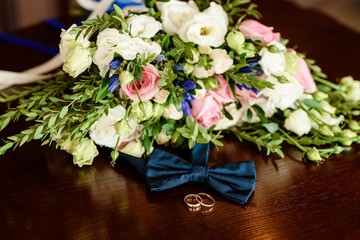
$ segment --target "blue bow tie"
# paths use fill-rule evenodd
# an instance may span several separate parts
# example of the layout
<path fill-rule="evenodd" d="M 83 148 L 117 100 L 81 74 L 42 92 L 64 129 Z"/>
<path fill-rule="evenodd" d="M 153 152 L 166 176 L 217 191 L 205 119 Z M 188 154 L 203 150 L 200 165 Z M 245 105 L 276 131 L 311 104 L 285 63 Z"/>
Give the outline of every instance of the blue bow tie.
<path fill-rule="evenodd" d="M 253 161 L 235 162 L 230 162 L 218 164 L 211 167 L 207 166 L 210 144 L 196 144 L 192 150 L 191 162 L 188 161 L 178 156 L 159 149 L 155 149 L 147 161 L 139 158 L 135 158 L 127 155 L 121 154 L 122 158 L 126 160 L 134 166 L 140 174 L 146 175 L 147 181 L 151 191 L 160 191 L 172 188 L 188 182 L 202 182 L 214 189 L 220 194 L 227 198 L 242 204 L 246 203 L 254 190 L 256 177 L 255 169 Z"/>

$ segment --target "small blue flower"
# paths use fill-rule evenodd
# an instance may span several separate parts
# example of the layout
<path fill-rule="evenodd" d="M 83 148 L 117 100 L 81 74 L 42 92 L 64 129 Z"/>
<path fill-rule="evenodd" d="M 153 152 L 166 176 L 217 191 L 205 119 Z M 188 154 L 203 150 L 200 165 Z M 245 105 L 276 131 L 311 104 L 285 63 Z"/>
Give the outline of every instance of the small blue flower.
<path fill-rule="evenodd" d="M 119 76 L 118 74 L 114 74 L 114 75 L 110 77 L 109 81 L 109 85 L 108 90 L 110 93 L 114 92 L 117 86 L 118 86 L 119 80 Z"/>
<path fill-rule="evenodd" d="M 244 73 L 252 73 L 253 71 L 251 67 L 247 66 L 241 68 L 240 67 L 239 72 Z"/>
<path fill-rule="evenodd" d="M 179 71 L 183 71 L 184 67 L 183 66 L 179 64 L 175 64 L 174 69 L 174 70 Z"/>
<path fill-rule="evenodd" d="M 258 62 L 250 62 L 249 65 L 250 68 L 253 68 L 258 65 Z"/>
<path fill-rule="evenodd" d="M 187 100 L 191 102 L 195 100 L 195 97 L 191 94 L 187 92 L 186 92 L 182 93 L 182 95 L 183 99 Z"/>
<path fill-rule="evenodd" d="M 251 91 L 252 91 L 257 95 L 260 91 L 257 89 L 253 87 L 252 86 Z"/>
<path fill-rule="evenodd" d="M 110 63 L 110 68 L 111 70 L 115 70 L 118 69 L 122 61 L 121 59 L 117 58 L 113 59 Z"/>
<path fill-rule="evenodd" d="M 162 54 L 160 54 L 156 56 L 156 61 L 159 62 L 164 61 L 165 60 L 165 56 Z"/>
<path fill-rule="evenodd" d="M 179 86 L 180 84 L 180 80 L 176 79 L 173 81 L 174 86 Z"/>
<path fill-rule="evenodd" d="M 190 109 L 191 109 L 190 105 L 188 101 L 183 100 L 182 102 L 181 100 L 181 105 L 183 113 L 187 116 L 190 116 L 191 112 L 190 114 Z"/>
<path fill-rule="evenodd" d="M 185 89 L 186 90 L 191 90 L 196 88 L 196 83 L 194 81 L 190 80 L 186 80 L 181 82 L 181 87 Z"/>

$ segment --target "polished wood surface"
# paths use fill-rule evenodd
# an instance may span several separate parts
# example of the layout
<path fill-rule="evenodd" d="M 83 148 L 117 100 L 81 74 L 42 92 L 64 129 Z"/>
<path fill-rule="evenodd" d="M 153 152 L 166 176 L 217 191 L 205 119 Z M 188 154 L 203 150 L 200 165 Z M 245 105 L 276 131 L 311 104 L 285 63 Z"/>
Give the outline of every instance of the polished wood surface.
<path fill-rule="evenodd" d="M 73 165 L 70 155 L 50 147 L 41 147 L 38 141 L 26 144 L 14 152 L 10 151 L 0 158 L 0 239 L 8 240 L 27 239 L 206 239 L 360 239 L 360 148 L 357 144 L 352 151 L 332 158 L 319 166 L 299 161 L 296 153 L 289 151 L 285 159 L 275 159 L 258 152 L 256 148 L 250 144 L 237 142 L 231 137 L 226 137 L 224 148 L 211 150 L 210 163 L 254 159 L 257 172 L 257 182 L 255 191 L 248 204 L 242 206 L 223 198 L 201 184 L 189 184 L 161 192 L 150 192 L 147 188 L 144 177 L 139 175 L 127 164 L 119 161 L 115 167 L 111 167 L 108 152 L 102 150 L 92 166 L 79 168 Z M 290 39 L 290 46 L 299 45 L 298 51 L 306 52 L 308 57 L 316 59 L 326 73 L 333 79 L 350 74 L 360 80 L 359 49 L 360 35 L 338 24 L 334 21 L 316 12 L 300 10 L 286 1 L 256 1 L 260 5 L 259 9 L 263 14 L 263 23 L 273 26 L 285 37 Z M 40 63 L 48 57 L 32 51 L 0 42 L 0 69 L 22 70 Z M 184 207 L 183 200 L 185 194 L 207 192 L 215 198 L 216 204 L 212 212 L 190 212 Z M 23 36 L 41 39 L 56 47 L 58 33 L 49 27 L 41 25 L 17 33 Z M 13 125 L 1 134 L 1 139 L 24 128 L 23 122 Z"/>

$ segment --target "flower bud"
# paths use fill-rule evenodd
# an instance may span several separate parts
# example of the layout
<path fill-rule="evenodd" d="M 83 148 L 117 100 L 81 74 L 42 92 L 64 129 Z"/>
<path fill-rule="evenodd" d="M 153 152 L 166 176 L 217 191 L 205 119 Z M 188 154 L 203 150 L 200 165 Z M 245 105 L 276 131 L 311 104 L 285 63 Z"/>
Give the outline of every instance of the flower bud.
<path fill-rule="evenodd" d="M 245 42 L 241 48 L 241 49 L 238 53 L 239 55 L 243 53 L 246 53 L 246 57 L 249 58 L 255 57 L 256 53 L 257 53 L 257 49 L 256 48 L 252 43 Z"/>
<path fill-rule="evenodd" d="M 198 51 L 197 51 L 193 49 L 191 49 L 192 56 L 192 60 L 191 58 L 185 58 L 185 61 L 190 64 L 197 64 L 195 63 L 199 62 L 199 55 Z"/>
<path fill-rule="evenodd" d="M 343 139 L 341 141 L 342 144 L 346 146 L 350 146 L 352 144 L 354 140 L 355 139 L 352 139 L 357 137 L 357 134 L 349 129 L 345 129 L 345 131 L 344 129 L 340 135 Z"/>
<path fill-rule="evenodd" d="M 233 30 L 227 35 L 226 40 L 230 48 L 231 48 L 237 52 L 240 52 L 241 50 L 241 48 L 245 41 L 245 38 L 243 34 L 239 31 Z"/>
<path fill-rule="evenodd" d="M 131 111 L 135 117 L 136 117 L 138 122 L 144 121 L 150 119 L 153 115 L 153 104 L 149 101 L 144 101 L 142 102 L 133 102 Z"/>
<path fill-rule="evenodd" d="M 342 131 L 342 130 L 338 125 L 335 125 L 331 126 L 331 131 L 336 135 L 340 134 Z"/>
<path fill-rule="evenodd" d="M 306 156 L 309 160 L 314 161 L 318 163 L 322 162 L 323 160 L 318 150 L 318 149 L 315 148 L 315 147 L 306 152 Z"/>
<path fill-rule="evenodd" d="M 157 144 L 161 145 L 165 144 L 171 140 L 171 136 L 167 135 L 166 135 L 165 131 L 161 131 L 158 135 L 156 139 Z"/>
<path fill-rule="evenodd" d="M 313 140 L 309 137 L 305 136 L 303 137 L 302 137 L 298 140 L 299 144 L 304 145 L 309 145 L 313 144 Z"/>
<path fill-rule="evenodd" d="M 318 101 L 322 101 L 328 99 L 329 95 L 328 97 L 328 94 L 325 93 L 320 91 L 318 91 L 313 94 L 314 99 Z"/>
<path fill-rule="evenodd" d="M 210 55 L 211 51 L 212 53 L 212 48 L 209 46 L 200 46 L 199 44 L 198 49 L 199 53 L 202 54 Z"/>
<path fill-rule="evenodd" d="M 204 81 L 204 82 L 206 89 L 216 89 L 218 86 L 218 82 L 216 78 L 214 77 L 210 77 L 208 78 Z"/>
<path fill-rule="evenodd" d="M 318 130 L 322 135 L 327 136 L 332 136 L 330 137 L 334 136 L 334 134 L 331 129 L 328 125 L 321 125 Z"/>
<path fill-rule="evenodd" d="M 336 108 L 330 105 L 331 104 L 327 101 L 322 101 L 321 103 L 320 101 L 321 109 L 331 114 L 335 114 L 336 110 Z"/>
<path fill-rule="evenodd" d="M 156 103 L 153 106 L 153 117 L 155 118 L 159 118 L 163 115 L 164 111 L 164 106 L 160 104 Z"/>
<path fill-rule="evenodd" d="M 360 125 L 358 121 L 352 120 L 351 120 L 348 125 L 349 125 L 349 128 L 354 131 L 356 132 L 360 130 Z"/>
<path fill-rule="evenodd" d="M 188 75 L 192 73 L 193 73 L 194 69 L 194 65 L 188 63 L 184 63 L 184 68 L 183 70 L 186 75 Z"/>
<path fill-rule="evenodd" d="M 119 76 L 120 82 L 122 86 L 123 84 L 123 86 L 131 82 L 134 78 L 133 74 L 128 71 L 122 71 Z"/>
<path fill-rule="evenodd" d="M 127 120 L 124 119 L 116 123 L 115 124 L 114 126 L 118 135 L 121 136 L 126 135 L 130 132 L 131 128 Z"/>

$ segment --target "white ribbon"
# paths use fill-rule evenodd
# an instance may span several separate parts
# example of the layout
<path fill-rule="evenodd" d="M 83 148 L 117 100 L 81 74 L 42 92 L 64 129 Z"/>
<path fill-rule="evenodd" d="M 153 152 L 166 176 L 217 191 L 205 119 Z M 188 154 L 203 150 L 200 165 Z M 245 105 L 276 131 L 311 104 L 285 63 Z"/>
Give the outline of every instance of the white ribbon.
<path fill-rule="evenodd" d="M 0 90 L 9 87 L 13 85 L 26 84 L 34 82 L 38 80 L 47 79 L 56 76 L 58 74 L 47 74 L 50 72 L 60 67 L 64 63 L 58 53 L 57 55 L 46 62 L 30 69 L 28 69 L 22 72 L 16 72 L 0 70 Z M 93 10 L 90 14 L 87 19 L 91 19 L 97 16 L 103 16 L 104 14 L 109 8 L 113 2 L 113 0 L 101 0 L 94 5 L 93 6 L 94 1 L 90 0 L 77 0 L 78 2 L 82 2 L 82 6 L 87 9 L 91 9 Z"/>

